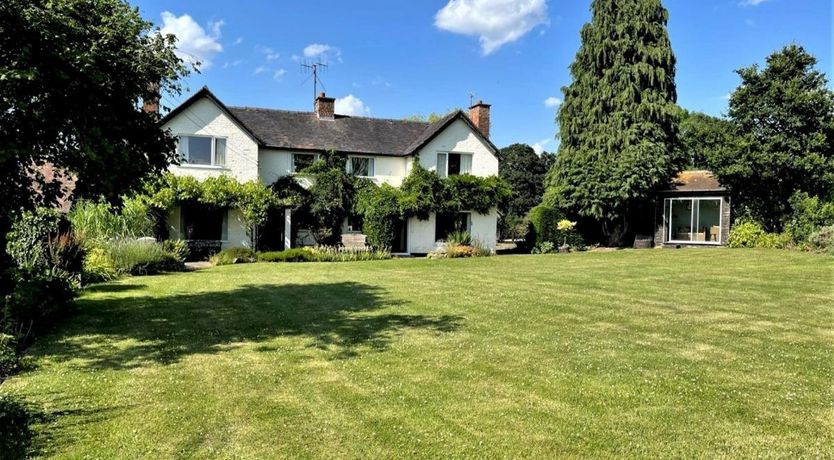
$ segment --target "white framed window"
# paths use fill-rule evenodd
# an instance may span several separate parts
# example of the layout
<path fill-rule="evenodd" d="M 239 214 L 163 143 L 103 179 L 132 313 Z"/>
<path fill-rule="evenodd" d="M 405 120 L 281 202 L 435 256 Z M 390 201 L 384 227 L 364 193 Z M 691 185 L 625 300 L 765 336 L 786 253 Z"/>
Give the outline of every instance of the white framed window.
<path fill-rule="evenodd" d="M 666 198 L 664 207 L 665 213 L 664 220 L 667 226 L 667 241 L 671 243 L 700 244 L 723 244 L 721 230 L 723 226 L 723 200 L 719 197 L 688 197 L 684 198 Z"/>
<path fill-rule="evenodd" d="M 205 166 L 224 167 L 226 163 L 226 150 L 227 138 L 201 135 L 180 135 L 178 138 L 178 153 L 182 165 L 191 166 Z"/>
<path fill-rule="evenodd" d="M 439 176 L 443 178 L 455 175 L 467 174 L 471 174 L 473 154 L 450 152 L 439 152 L 437 156 L 437 172 Z"/>
<path fill-rule="evenodd" d="M 374 177 L 374 157 L 349 156 L 346 167 L 349 174 L 360 177 Z"/>
<path fill-rule="evenodd" d="M 301 171 L 311 166 L 318 158 L 318 154 L 308 153 L 294 153 L 292 156 L 291 172 L 294 173 Z"/>

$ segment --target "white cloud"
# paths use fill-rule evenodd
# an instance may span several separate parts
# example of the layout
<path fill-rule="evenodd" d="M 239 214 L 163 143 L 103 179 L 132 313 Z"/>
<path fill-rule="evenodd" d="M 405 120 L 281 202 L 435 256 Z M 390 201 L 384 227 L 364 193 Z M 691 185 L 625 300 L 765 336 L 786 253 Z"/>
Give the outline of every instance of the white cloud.
<path fill-rule="evenodd" d="M 221 35 L 220 30 L 224 24 L 222 20 L 209 23 L 209 34 L 187 14 L 178 17 L 171 12 L 165 11 L 161 14 L 163 25 L 159 32 L 164 35 L 171 34 L 177 37 L 177 47 L 176 54 L 187 63 L 194 65 L 204 70 L 211 67 L 213 58 L 219 53 L 223 51 L 222 45 L 218 41 Z"/>
<path fill-rule="evenodd" d="M 358 116 L 365 116 L 369 115 L 371 111 L 370 107 L 367 107 L 362 100 L 351 94 L 343 98 L 337 98 L 335 102 L 335 113 L 343 115 Z"/>
<path fill-rule="evenodd" d="M 544 100 L 544 104 L 546 107 L 553 108 L 560 106 L 562 102 L 563 101 L 558 98 L 552 96 L 550 97 L 549 97 Z"/>
<path fill-rule="evenodd" d="M 296 62 L 300 61 L 300 56 L 296 54 L 292 54 L 290 59 Z"/>
<path fill-rule="evenodd" d="M 739 3 L 743 6 L 757 6 L 770 0 L 743 0 Z"/>
<path fill-rule="evenodd" d="M 259 75 L 268 71 L 269 69 L 265 66 L 261 65 L 263 66 L 259 66 L 254 70 L 253 74 L 255 75 Z"/>
<path fill-rule="evenodd" d="M 243 37 L 238 37 L 233 43 L 233 45 L 239 45 L 244 42 L 242 41 L 244 40 Z"/>
<path fill-rule="evenodd" d="M 244 61 L 240 59 L 236 59 L 238 60 L 224 62 L 223 67 L 225 69 L 233 67 L 236 67 L 242 64 Z"/>
<path fill-rule="evenodd" d="M 322 56 L 323 57 L 335 57 L 338 62 L 342 62 L 341 55 L 341 51 L 339 48 L 326 44 L 313 43 L 306 46 L 303 50 L 304 57 L 311 58 Z"/>
<path fill-rule="evenodd" d="M 273 78 L 276 80 L 281 80 L 281 78 L 288 72 L 284 69 L 279 69 L 273 72 Z"/>
<path fill-rule="evenodd" d="M 547 8 L 546 0 L 451 0 L 435 14 L 435 26 L 443 30 L 464 35 L 479 36 L 482 54 L 489 55 L 503 45 L 517 40 L 539 25 L 548 23 Z"/>
<path fill-rule="evenodd" d="M 536 154 L 541 155 L 544 151 L 546 146 L 554 140 L 552 139 L 546 138 L 534 143 L 532 147 Z"/>
<path fill-rule="evenodd" d="M 267 61 L 272 61 L 276 60 L 280 58 L 280 53 L 276 52 L 271 48 L 267 47 L 266 47 L 262 49 L 262 51 L 266 57 Z"/>

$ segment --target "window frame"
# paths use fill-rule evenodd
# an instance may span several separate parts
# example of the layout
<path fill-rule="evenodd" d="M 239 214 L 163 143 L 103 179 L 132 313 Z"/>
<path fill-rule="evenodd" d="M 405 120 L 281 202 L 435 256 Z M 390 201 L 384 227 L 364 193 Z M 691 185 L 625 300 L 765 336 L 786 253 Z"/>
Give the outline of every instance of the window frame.
<path fill-rule="evenodd" d="M 222 243 L 226 243 L 230 242 L 228 234 L 229 212 L 228 208 L 219 209 L 221 218 L 220 236 L 220 240 L 211 240 L 191 239 L 187 238 L 187 214 L 181 205 L 179 208 L 179 223 L 180 221 L 179 229 L 180 237 L 185 241 L 216 241 Z"/>
<path fill-rule="evenodd" d="M 193 163 L 189 163 L 190 151 L 190 143 L 184 154 L 180 156 L 180 167 L 193 168 L 226 169 L 226 164 L 228 157 L 229 146 L 228 143 L 228 137 L 224 136 L 218 136 L 203 134 L 177 134 L 177 153 L 180 155 L 183 138 L 190 138 L 190 137 L 211 139 L 210 145 L 211 149 L 210 156 L 210 164 Z M 225 145 L 224 160 L 223 164 L 218 164 L 217 159 L 217 142 L 222 139 Z"/>
<path fill-rule="evenodd" d="M 664 222 L 666 226 L 666 231 L 667 243 L 677 244 L 700 245 L 712 245 L 716 246 L 725 244 L 723 240 L 724 216 L 724 198 L 719 196 L 706 196 L 702 197 L 696 196 L 690 196 L 688 197 L 672 197 L 664 199 Z M 689 201 L 693 204 L 690 211 L 690 231 L 696 219 L 696 209 L 695 202 L 698 202 L 698 215 L 700 212 L 700 201 L 719 201 L 719 219 L 718 223 L 719 231 L 717 241 L 678 240 L 673 238 L 672 215 L 673 205 L 675 201 Z M 691 230 L 690 234 L 694 233 Z"/>
<path fill-rule="evenodd" d="M 456 212 L 444 213 L 435 213 L 434 217 L 435 219 L 435 243 L 443 243 L 447 242 L 448 233 L 447 231 L 446 237 L 442 238 L 442 239 L 438 237 L 437 227 L 440 214 L 452 214 L 450 215 L 465 214 L 466 216 L 466 228 L 461 230 L 468 232 L 471 236 L 472 230 L 472 211 L 454 211 Z"/>
<path fill-rule="evenodd" d="M 445 151 L 438 151 L 436 159 L 436 171 L 439 177 L 444 178 L 449 178 L 449 160 L 451 155 L 457 155 L 461 157 L 466 156 L 470 157 L 469 166 L 470 166 L 469 171 L 464 173 L 460 171 L 457 175 L 472 174 L 472 168 L 474 160 L 474 152 Z M 445 156 L 445 162 L 442 174 L 439 165 L 440 163 L 439 158 L 441 155 Z"/>
<path fill-rule="evenodd" d="M 356 177 L 365 178 L 371 178 L 375 177 L 375 157 L 371 156 L 355 155 L 349 155 L 347 159 L 346 168 L 346 172 Z M 369 175 L 358 175 L 353 172 L 353 159 L 364 159 L 368 160 L 369 170 Z"/>
<path fill-rule="evenodd" d="M 290 174 L 300 174 L 296 166 L 295 159 L 297 155 L 312 156 L 313 158 L 311 165 L 317 161 L 318 161 L 320 157 L 318 153 L 298 152 L 291 153 L 290 166 Z"/>

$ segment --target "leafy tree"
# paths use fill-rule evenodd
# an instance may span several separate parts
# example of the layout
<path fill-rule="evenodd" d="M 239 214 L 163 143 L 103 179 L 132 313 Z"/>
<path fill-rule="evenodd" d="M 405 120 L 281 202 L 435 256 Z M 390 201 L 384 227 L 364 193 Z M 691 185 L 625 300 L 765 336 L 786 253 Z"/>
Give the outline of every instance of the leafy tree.
<path fill-rule="evenodd" d="M 686 168 L 695 169 L 710 169 L 712 164 L 737 145 L 737 138 L 732 120 L 710 116 L 704 113 L 683 111 L 680 127 L 680 134 L 682 154 L 687 160 Z"/>
<path fill-rule="evenodd" d="M 440 120 L 448 114 L 455 111 L 462 109 L 459 108 L 452 108 L 443 113 L 432 112 L 425 116 L 421 114 L 413 114 L 408 116 L 403 119 L 407 121 L 423 122 L 432 123 L 436 122 Z"/>
<path fill-rule="evenodd" d="M 592 19 L 581 31 L 581 46 L 571 67 L 572 83 L 563 89 L 565 97 L 557 117 L 561 142 L 556 162 L 549 172 L 546 202 L 576 215 L 596 219 L 609 244 L 621 244 L 629 226 L 629 215 L 659 187 L 667 183 L 682 163 L 677 145 L 679 110 L 676 105 L 675 60 L 667 32 L 668 13 L 659 0 L 593 0 Z"/>
<path fill-rule="evenodd" d="M 347 157 L 333 152 L 328 152 L 301 173 L 310 175 L 313 183 L 309 189 L 300 214 L 301 221 L 298 225 L 306 224 L 311 230 L 316 241 L 321 244 L 334 245 L 340 243 L 342 225 L 352 208 L 356 184 L 356 178 L 346 172 L 346 165 Z"/>
<path fill-rule="evenodd" d="M 737 70 L 742 82 L 730 97 L 729 115 L 733 122 L 739 144 L 724 155 L 717 155 L 710 164 L 720 179 L 732 189 L 737 211 L 763 223 L 768 231 L 779 231 L 790 212 L 789 198 L 797 191 L 801 190 L 811 195 L 825 196 L 831 193 L 834 182 L 834 92 L 828 89 L 825 75 L 814 68 L 818 61 L 800 46 L 790 45 L 768 57 L 764 70 L 755 65 Z"/>
<path fill-rule="evenodd" d="M 555 155 L 545 152 L 538 156 L 530 145 L 517 143 L 501 149 L 499 153 L 500 162 L 499 167 L 499 175 L 512 190 L 512 196 L 500 209 L 502 216 L 512 215 L 523 216 L 531 209 L 540 203 L 544 190 L 544 182 L 547 172 L 555 160 Z"/>
<path fill-rule="evenodd" d="M 0 184 L 4 198 L 0 208 L 4 214 L 15 208 L 32 206 L 32 166 L 49 163 L 76 176 L 75 193 L 80 196 L 104 195 L 114 201 L 128 189 L 138 187 L 147 176 L 164 170 L 175 157 L 175 138 L 160 129 L 160 115 L 143 111 L 139 103 L 157 98 L 160 91 L 179 92 L 178 79 L 188 72 L 174 52 L 174 37 L 153 33 L 152 23 L 142 19 L 137 9 L 120 0 L 6 0 L 0 3 L 0 111 L 0 135 L 5 140 L 0 148 Z M 59 191 L 44 182 L 44 177 L 34 174 L 48 203 Z"/>

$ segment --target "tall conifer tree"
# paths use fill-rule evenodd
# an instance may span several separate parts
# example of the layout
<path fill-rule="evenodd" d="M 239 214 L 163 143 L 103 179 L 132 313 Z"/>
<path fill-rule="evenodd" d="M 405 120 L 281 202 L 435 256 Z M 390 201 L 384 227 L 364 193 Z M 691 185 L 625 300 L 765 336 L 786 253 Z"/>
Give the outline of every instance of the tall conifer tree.
<path fill-rule="evenodd" d="M 581 46 L 571 67 L 572 83 L 563 89 L 564 101 L 557 116 L 561 142 L 557 160 L 548 175 L 546 201 L 575 215 L 592 218 L 599 222 L 609 244 L 620 244 L 629 227 L 629 214 L 657 188 L 667 182 L 680 166 L 682 157 L 677 147 L 679 110 L 676 104 L 675 60 L 667 30 L 668 13 L 659 0 L 592 0 L 592 21 L 581 30 Z"/>

